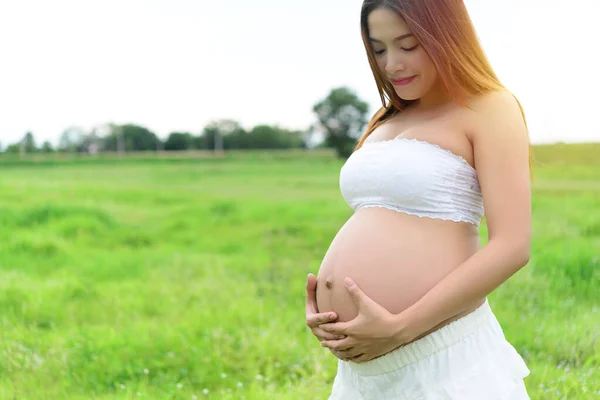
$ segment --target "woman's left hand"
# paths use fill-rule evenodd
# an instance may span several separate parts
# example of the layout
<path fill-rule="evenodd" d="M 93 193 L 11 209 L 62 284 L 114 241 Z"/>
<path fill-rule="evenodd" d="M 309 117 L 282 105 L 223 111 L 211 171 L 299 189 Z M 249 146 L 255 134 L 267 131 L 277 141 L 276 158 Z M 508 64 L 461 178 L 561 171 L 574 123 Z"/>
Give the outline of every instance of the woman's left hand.
<path fill-rule="evenodd" d="M 403 338 L 404 333 L 397 315 L 391 313 L 370 298 L 350 279 L 346 278 L 346 287 L 358 308 L 358 314 L 352 321 L 321 324 L 320 329 L 333 334 L 346 335 L 346 338 L 339 340 L 326 340 L 321 342 L 322 346 L 329 348 L 335 356 L 344 361 L 363 362 L 376 358 L 393 350 L 408 342 L 408 338 Z"/>

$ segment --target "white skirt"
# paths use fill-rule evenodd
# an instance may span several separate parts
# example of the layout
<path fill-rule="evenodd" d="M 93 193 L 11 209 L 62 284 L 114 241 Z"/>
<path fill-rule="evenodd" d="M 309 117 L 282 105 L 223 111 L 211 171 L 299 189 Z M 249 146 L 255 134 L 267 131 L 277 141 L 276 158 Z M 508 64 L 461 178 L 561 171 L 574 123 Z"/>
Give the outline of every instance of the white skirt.
<path fill-rule="evenodd" d="M 329 400 L 513 400 L 530 400 L 523 380 L 530 372 L 523 359 L 506 339 L 499 323 L 486 299 L 485 303 L 469 314 L 417 340 L 376 359 L 362 363 L 347 362 L 338 360 L 338 368 Z"/>

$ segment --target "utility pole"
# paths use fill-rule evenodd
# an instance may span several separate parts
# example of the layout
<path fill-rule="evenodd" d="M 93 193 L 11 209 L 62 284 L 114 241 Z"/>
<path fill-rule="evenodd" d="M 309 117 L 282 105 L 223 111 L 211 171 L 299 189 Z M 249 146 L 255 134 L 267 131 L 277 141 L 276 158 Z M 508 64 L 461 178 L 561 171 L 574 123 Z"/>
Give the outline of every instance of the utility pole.
<path fill-rule="evenodd" d="M 19 150 L 20 158 L 23 159 L 25 155 L 26 150 L 25 146 L 26 142 L 26 137 L 25 137 L 23 138 L 22 138 L 19 144 Z"/>
<path fill-rule="evenodd" d="M 117 150 L 119 154 L 121 154 L 125 152 L 124 134 L 122 126 L 118 126 L 117 129 Z"/>
<path fill-rule="evenodd" d="M 223 155 L 224 151 L 223 150 L 223 143 L 222 136 L 218 129 L 216 131 L 215 129 L 214 140 L 214 153 L 216 154 Z"/>

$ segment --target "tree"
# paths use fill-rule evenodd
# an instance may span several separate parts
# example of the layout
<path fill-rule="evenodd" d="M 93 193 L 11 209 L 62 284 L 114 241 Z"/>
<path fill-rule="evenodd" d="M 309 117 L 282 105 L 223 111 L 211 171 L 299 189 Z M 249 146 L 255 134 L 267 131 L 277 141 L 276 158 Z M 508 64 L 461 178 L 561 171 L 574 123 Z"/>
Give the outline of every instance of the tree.
<path fill-rule="evenodd" d="M 34 153 L 38 150 L 37 149 L 34 138 L 32 132 L 27 132 L 21 141 L 21 146 L 22 152 L 27 153 Z"/>
<path fill-rule="evenodd" d="M 303 139 L 303 132 L 286 129 L 279 126 L 261 125 L 257 125 L 244 137 L 240 138 L 241 145 L 239 148 L 272 149 L 297 148 L 305 148 L 305 142 Z"/>
<path fill-rule="evenodd" d="M 190 133 L 184 132 L 172 132 L 168 137 L 164 145 L 164 150 L 168 151 L 171 150 L 187 150 L 192 148 L 193 141 L 193 137 Z"/>
<path fill-rule="evenodd" d="M 50 142 L 46 140 L 47 141 L 44 141 L 41 148 L 41 152 L 44 153 L 50 153 L 54 152 L 54 150 Z"/>
<path fill-rule="evenodd" d="M 65 152 L 73 152 L 77 151 L 81 143 L 84 139 L 86 135 L 86 131 L 82 128 L 78 126 L 71 126 L 63 131 L 59 139 L 58 147 L 58 151 Z"/>
<path fill-rule="evenodd" d="M 222 152 L 224 148 L 231 148 L 231 139 L 239 135 L 243 135 L 244 130 L 237 121 L 230 119 L 223 119 L 209 122 L 205 127 L 202 135 L 206 141 L 206 149 L 214 149 L 215 152 Z"/>
<path fill-rule="evenodd" d="M 75 145 L 75 150 L 80 153 L 85 153 L 96 154 L 100 150 L 98 133 L 97 132 L 98 128 L 94 127 L 89 133 L 85 133 L 81 135 L 79 139 Z"/>
<path fill-rule="evenodd" d="M 306 130 L 291 130 L 283 128 L 278 128 L 280 135 L 281 139 L 283 143 L 283 147 L 288 148 L 300 148 L 304 149 L 308 148 L 307 140 L 308 138 Z"/>
<path fill-rule="evenodd" d="M 256 125 L 249 133 L 247 143 L 248 148 L 266 149 L 275 148 L 281 148 L 280 134 L 279 130 L 272 126 L 266 125 Z"/>
<path fill-rule="evenodd" d="M 18 143 L 14 143 L 9 145 L 8 145 L 5 151 L 7 153 L 14 154 L 18 154 L 20 151 L 20 144 Z"/>
<path fill-rule="evenodd" d="M 202 150 L 209 149 L 206 137 L 205 136 L 206 131 L 205 133 L 195 136 L 193 136 L 192 139 L 191 148 L 196 149 Z"/>
<path fill-rule="evenodd" d="M 334 147 L 339 158 L 347 158 L 351 155 L 357 140 L 367 123 L 368 103 L 359 99 L 353 91 L 346 87 L 334 88 L 327 97 L 313 106 L 313 110 L 316 114 L 318 119 L 318 126 L 323 129 L 326 136 L 326 141 L 329 147 Z"/>
<path fill-rule="evenodd" d="M 110 132 L 103 142 L 103 148 L 109 151 L 155 151 L 159 147 L 158 142 L 160 141 L 155 134 L 144 127 L 132 124 L 119 125 L 111 124 L 109 127 Z"/>

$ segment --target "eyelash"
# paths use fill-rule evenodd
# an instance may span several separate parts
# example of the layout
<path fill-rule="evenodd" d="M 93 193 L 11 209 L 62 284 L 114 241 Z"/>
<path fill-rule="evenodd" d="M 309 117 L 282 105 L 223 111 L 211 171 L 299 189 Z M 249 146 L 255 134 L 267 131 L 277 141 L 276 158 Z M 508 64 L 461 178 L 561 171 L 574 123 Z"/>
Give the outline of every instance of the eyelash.
<path fill-rule="evenodd" d="M 417 45 L 409 49 L 406 49 L 402 48 L 402 50 L 409 52 L 414 50 L 419 46 Z M 374 52 L 377 56 L 382 55 L 385 50 L 380 50 L 382 51 L 378 51 Z"/>

